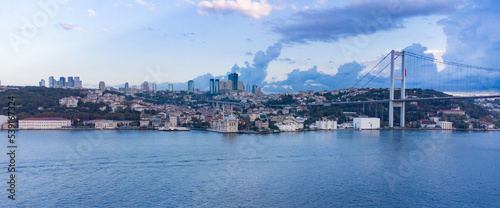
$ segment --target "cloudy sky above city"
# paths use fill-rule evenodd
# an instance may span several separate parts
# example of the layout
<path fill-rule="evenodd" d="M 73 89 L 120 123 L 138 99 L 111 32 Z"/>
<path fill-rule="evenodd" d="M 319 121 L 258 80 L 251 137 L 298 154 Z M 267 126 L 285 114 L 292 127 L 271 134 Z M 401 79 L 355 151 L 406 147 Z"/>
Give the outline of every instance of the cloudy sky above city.
<path fill-rule="evenodd" d="M 3 1 L 0 10 L 0 63 L 2 85 L 37 85 L 41 78 L 47 80 L 49 76 L 79 76 L 86 86 L 97 86 L 99 81 L 105 81 L 109 85 L 119 85 L 127 82 L 137 85 L 144 81 L 160 83 L 184 83 L 193 78 L 197 89 L 208 90 L 208 79 L 215 77 L 224 78 L 228 72 L 239 72 L 241 82 L 263 86 L 266 92 L 298 91 L 308 88 L 319 90 L 324 89 L 347 88 L 391 50 L 413 49 L 418 53 L 457 62 L 495 68 L 499 68 L 500 60 L 494 57 L 500 50 L 499 3 L 494 1 L 450 0 L 410 0 L 406 1 L 390 0 L 358 0 L 344 1 L 322 0 L 311 1 L 277 0 L 172 0 L 168 1 L 136 0 L 108 1 L 43 0 L 35 1 L 22 0 L 18 1 Z"/>

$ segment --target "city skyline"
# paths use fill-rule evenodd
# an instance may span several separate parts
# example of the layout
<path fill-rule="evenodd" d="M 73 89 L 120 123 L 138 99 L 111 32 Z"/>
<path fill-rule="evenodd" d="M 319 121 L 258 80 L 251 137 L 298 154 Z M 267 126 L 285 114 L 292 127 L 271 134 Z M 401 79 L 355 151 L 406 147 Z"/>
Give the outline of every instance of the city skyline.
<path fill-rule="evenodd" d="M 4 57 L 2 79 L 3 85 L 37 85 L 46 74 L 55 74 L 67 77 L 73 74 L 79 74 L 86 87 L 96 87 L 104 76 L 111 87 L 127 83 L 139 84 L 145 81 L 157 83 L 159 89 L 166 89 L 168 84 L 183 84 L 192 79 L 201 90 L 208 90 L 209 79 L 223 77 L 230 73 L 238 72 L 240 76 L 249 77 L 245 84 L 262 86 L 265 92 L 299 91 L 303 89 L 292 81 L 298 76 L 307 78 L 312 89 L 318 86 L 327 89 L 350 87 L 353 81 L 372 67 L 386 51 L 409 49 L 432 57 L 481 66 L 496 68 L 498 61 L 487 56 L 496 52 L 499 34 L 493 26 L 500 16 L 495 12 L 499 5 L 492 1 L 468 1 L 452 0 L 434 1 L 421 4 L 417 1 L 409 1 L 399 4 L 389 1 L 344 1 L 340 2 L 322 1 L 221 1 L 220 5 L 212 1 L 174 1 L 168 2 L 131 0 L 119 3 L 59 1 L 53 6 L 39 3 L 25 4 L 11 2 L 0 13 L 5 22 L 0 23 L 0 35 L 7 37 L 1 40 L 6 47 L 0 48 L 0 55 Z M 322 81 L 319 77 L 327 77 L 331 80 L 343 80 L 343 87 L 338 87 L 328 82 Z M 30 35 L 30 23 L 37 24 L 38 29 Z M 48 17 L 45 22 L 34 17 Z M 347 75 L 350 79 L 341 78 L 336 75 Z M 460 19 L 472 19 L 462 23 Z M 460 34 L 475 34 L 468 37 Z M 355 24 L 348 24 L 352 19 Z"/>

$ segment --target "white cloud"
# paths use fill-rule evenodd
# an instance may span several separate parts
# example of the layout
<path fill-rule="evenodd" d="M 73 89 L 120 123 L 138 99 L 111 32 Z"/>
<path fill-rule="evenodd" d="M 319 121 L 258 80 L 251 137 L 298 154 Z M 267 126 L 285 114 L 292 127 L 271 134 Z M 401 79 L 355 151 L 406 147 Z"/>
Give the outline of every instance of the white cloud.
<path fill-rule="evenodd" d="M 196 3 L 194 1 L 190 0 L 184 0 L 184 2 L 189 3 L 187 4 L 195 5 Z"/>
<path fill-rule="evenodd" d="M 436 50 L 427 50 L 423 52 L 426 54 L 433 54 L 435 59 L 442 60 L 442 56 L 446 53 L 446 51 Z M 433 62 L 437 65 L 438 71 L 440 71 L 444 70 L 446 66 L 445 65 L 440 63 L 440 62 L 436 60 L 436 61 Z"/>
<path fill-rule="evenodd" d="M 85 32 L 87 31 L 75 25 L 68 23 L 60 23 L 60 25 L 64 30 L 71 31 L 76 31 Z"/>
<path fill-rule="evenodd" d="M 143 0 L 136 0 L 136 3 L 140 4 L 144 6 L 148 6 L 152 8 L 156 7 L 155 6 L 155 4 L 153 3 L 147 2 Z"/>
<path fill-rule="evenodd" d="M 96 12 L 94 10 L 90 9 L 88 9 L 88 16 L 91 17 L 96 16 Z"/>
<path fill-rule="evenodd" d="M 198 4 L 198 13 L 203 16 L 209 12 L 220 13 L 229 13 L 236 12 L 240 14 L 251 18 L 258 19 L 264 16 L 268 16 L 272 10 L 272 6 L 265 0 L 261 0 L 257 2 L 250 0 L 238 0 L 234 1 L 228 0 L 213 0 L 212 2 L 208 1 L 203 1 Z"/>

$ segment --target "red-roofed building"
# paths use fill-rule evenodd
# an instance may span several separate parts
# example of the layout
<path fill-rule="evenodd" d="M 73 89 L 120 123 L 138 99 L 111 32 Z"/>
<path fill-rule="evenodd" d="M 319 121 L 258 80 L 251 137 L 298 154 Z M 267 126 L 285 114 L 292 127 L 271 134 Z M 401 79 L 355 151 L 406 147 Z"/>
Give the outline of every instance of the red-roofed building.
<path fill-rule="evenodd" d="M 42 118 L 28 118 L 20 120 L 19 121 L 19 129 L 61 129 L 64 127 L 70 127 L 71 125 L 71 120 L 65 118 L 55 117 L 46 117 Z"/>

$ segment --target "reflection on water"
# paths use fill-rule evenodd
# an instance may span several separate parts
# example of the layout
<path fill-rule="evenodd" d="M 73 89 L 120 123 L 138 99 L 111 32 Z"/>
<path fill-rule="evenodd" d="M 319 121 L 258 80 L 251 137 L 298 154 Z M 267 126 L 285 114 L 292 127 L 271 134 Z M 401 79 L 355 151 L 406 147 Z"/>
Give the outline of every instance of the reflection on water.
<path fill-rule="evenodd" d="M 25 207 L 37 207 L 41 204 L 50 207 L 233 207 L 337 207 L 354 206 L 427 207 L 432 206 L 461 207 L 493 207 L 499 205 L 500 168 L 497 164 L 500 159 L 500 132 L 413 131 L 340 130 L 334 131 L 293 132 L 260 135 L 246 134 L 223 134 L 201 131 L 178 132 L 135 131 L 19 131 L 19 191 L 17 204 L 7 204 Z M 6 132 L 1 132 L 0 137 L 6 137 Z M 3 159 L 1 164 L 4 168 L 7 164 Z M 387 179 L 386 174 L 393 176 L 392 180 Z M 6 146 L 6 140 L 1 144 Z M 1 175 L 5 178 L 6 172 Z"/>

